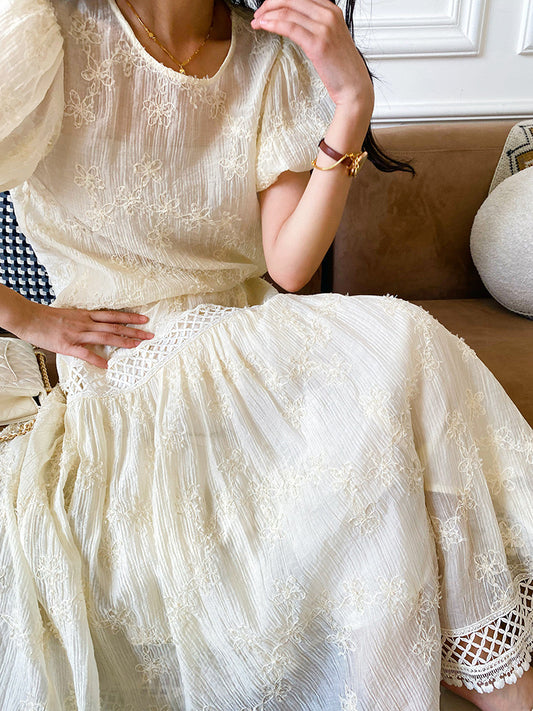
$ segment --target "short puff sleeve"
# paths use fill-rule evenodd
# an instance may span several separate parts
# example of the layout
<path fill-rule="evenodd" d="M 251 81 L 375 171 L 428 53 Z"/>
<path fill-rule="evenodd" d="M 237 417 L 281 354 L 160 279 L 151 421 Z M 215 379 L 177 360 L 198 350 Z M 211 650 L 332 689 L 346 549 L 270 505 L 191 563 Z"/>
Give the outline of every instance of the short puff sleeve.
<path fill-rule="evenodd" d="M 257 138 L 256 171 L 256 188 L 258 192 L 267 188 L 285 171 L 302 172 L 311 170 L 313 160 L 316 156 L 318 143 L 325 133 L 333 117 L 335 106 L 316 70 L 301 48 L 289 40 L 282 38 L 280 49 L 275 59 L 264 90 Z"/>
<path fill-rule="evenodd" d="M 0 9 L 0 192 L 9 189 L 19 184 L 31 176 L 40 160 L 44 157 L 59 134 L 63 115 L 64 99 L 63 76 L 63 39 L 51 3 L 47 0 L 1 0 Z"/>

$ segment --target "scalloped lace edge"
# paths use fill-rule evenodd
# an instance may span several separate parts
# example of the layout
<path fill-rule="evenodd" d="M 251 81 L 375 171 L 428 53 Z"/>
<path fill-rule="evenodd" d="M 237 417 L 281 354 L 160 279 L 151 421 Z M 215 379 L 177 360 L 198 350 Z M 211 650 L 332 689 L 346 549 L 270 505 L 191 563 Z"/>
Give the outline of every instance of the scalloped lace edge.
<path fill-rule="evenodd" d="M 483 693 L 489 693 L 497 689 L 501 689 L 507 684 L 514 684 L 528 671 L 533 662 L 533 579 L 529 575 L 515 580 L 518 589 L 517 594 L 518 601 L 511 609 L 493 618 L 490 624 L 481 626 L 478 636 L 485 636 L 490 632 L 504 629 L 508 633 L 507 625 L 512 616 L 516 619 L 522 617 L 523 623 L 513 622 L 514 626 L 522 625 L 523 629 L 517 636 L 516 642 L 508 649 L 502 653 L 503 661 L 498 657 L 484 664 L 479 664 L 478 671 L 472 666 L 468 667 L 457 664 L 455 671 L 452 667 L 453 662 L 447 661 L 447 668 L 443 665 L 441 677 L 443 681 L 452 686 L 460 687 L 464 686 L 468 689 Z M 450 640 L 455 638 L 448 636 L 443 638 L 443 650 L 446 639 Z M 458 634 L 455 639 L 459 640 L 463 639 L 464 635 Z M 520 589 L 523 584 L 524 590 Z"/>

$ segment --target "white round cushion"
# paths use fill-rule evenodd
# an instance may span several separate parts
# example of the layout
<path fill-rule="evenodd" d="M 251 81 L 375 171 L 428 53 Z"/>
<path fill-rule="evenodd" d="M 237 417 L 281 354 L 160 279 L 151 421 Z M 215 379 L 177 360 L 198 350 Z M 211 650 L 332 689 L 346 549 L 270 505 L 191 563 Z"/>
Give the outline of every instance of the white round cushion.
<path fill-rule="evenodd" d="M 472 229 L 470 242 L 472 258 L 484 284 L 492 296 L 505 307 L 520 314 L 533 318 L 533 166 L 504 180 L 492 191 L 477 213 Z"/>

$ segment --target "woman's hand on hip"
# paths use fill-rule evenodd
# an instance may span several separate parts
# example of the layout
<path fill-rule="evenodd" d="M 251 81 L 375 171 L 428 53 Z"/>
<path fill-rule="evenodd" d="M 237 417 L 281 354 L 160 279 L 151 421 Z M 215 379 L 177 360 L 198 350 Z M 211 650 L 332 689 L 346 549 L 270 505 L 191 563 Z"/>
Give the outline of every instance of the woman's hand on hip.
<path fill-rule="evenodd" d="M 92 350 L 91 346 L 112 346 L 124 348 L 134 348 L 144 340 L 152 338 L 154 334 L 131 326 L 137 324 L 144 324 L 150 319 L 141 314 L 110 310 L 90 310 L 52 307 L 32 302 L 28 302 L 21 314 L 20 327 L 13 331 L 16 335 L 38 347 L 54 352 L 79 358 L 98 367 L 107 368 L 107 361 Z"/>
<path fill-rule="evenodd" d="M 330 0 L 266 0 L 255 13 L 251 26 L 255 29 L 261 29 L 287 37 L 299 45 L 312 63 L 336 106 L 350 108 L 366 106 L 371 116 L 374 103 L 374 92 L 372 82 L 362 57 L 355 45 L 344 19 L 342 10 Z"/>

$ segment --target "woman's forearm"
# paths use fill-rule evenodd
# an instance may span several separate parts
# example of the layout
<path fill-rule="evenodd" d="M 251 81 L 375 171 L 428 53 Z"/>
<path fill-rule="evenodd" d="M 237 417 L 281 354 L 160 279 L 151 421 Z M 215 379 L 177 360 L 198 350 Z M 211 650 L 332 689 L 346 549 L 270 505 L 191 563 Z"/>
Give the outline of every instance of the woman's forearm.
<path fill-rule="evenodd" d="M 0 284 L 0 327 L 18 336 L 24 326 L 28 318 L 28 314 L 32 307 L 32 302 L 22 296 L 7 286 Z"/>
<path fill-rule="evenodd" d="M 297 291 L 307 283 L 318 268 L 334 238 L 340 222 L 353 178 L 349 176 L 344 166 L 340 165 L 329 171 L 313 170 L 306 188 L 296 208 L 283 224 L 270 250 L 269 271 L 277 283 L 289 291 Z M 368 128 L 372 107 L 371 101 L 366 100 L 349 107 L 338 106 L 325 136 L 326 143 L 340 153 L 360 151 Z M 317 160 L 317 166 L 326 167 L 336 162 L 319 150 Z"/>

